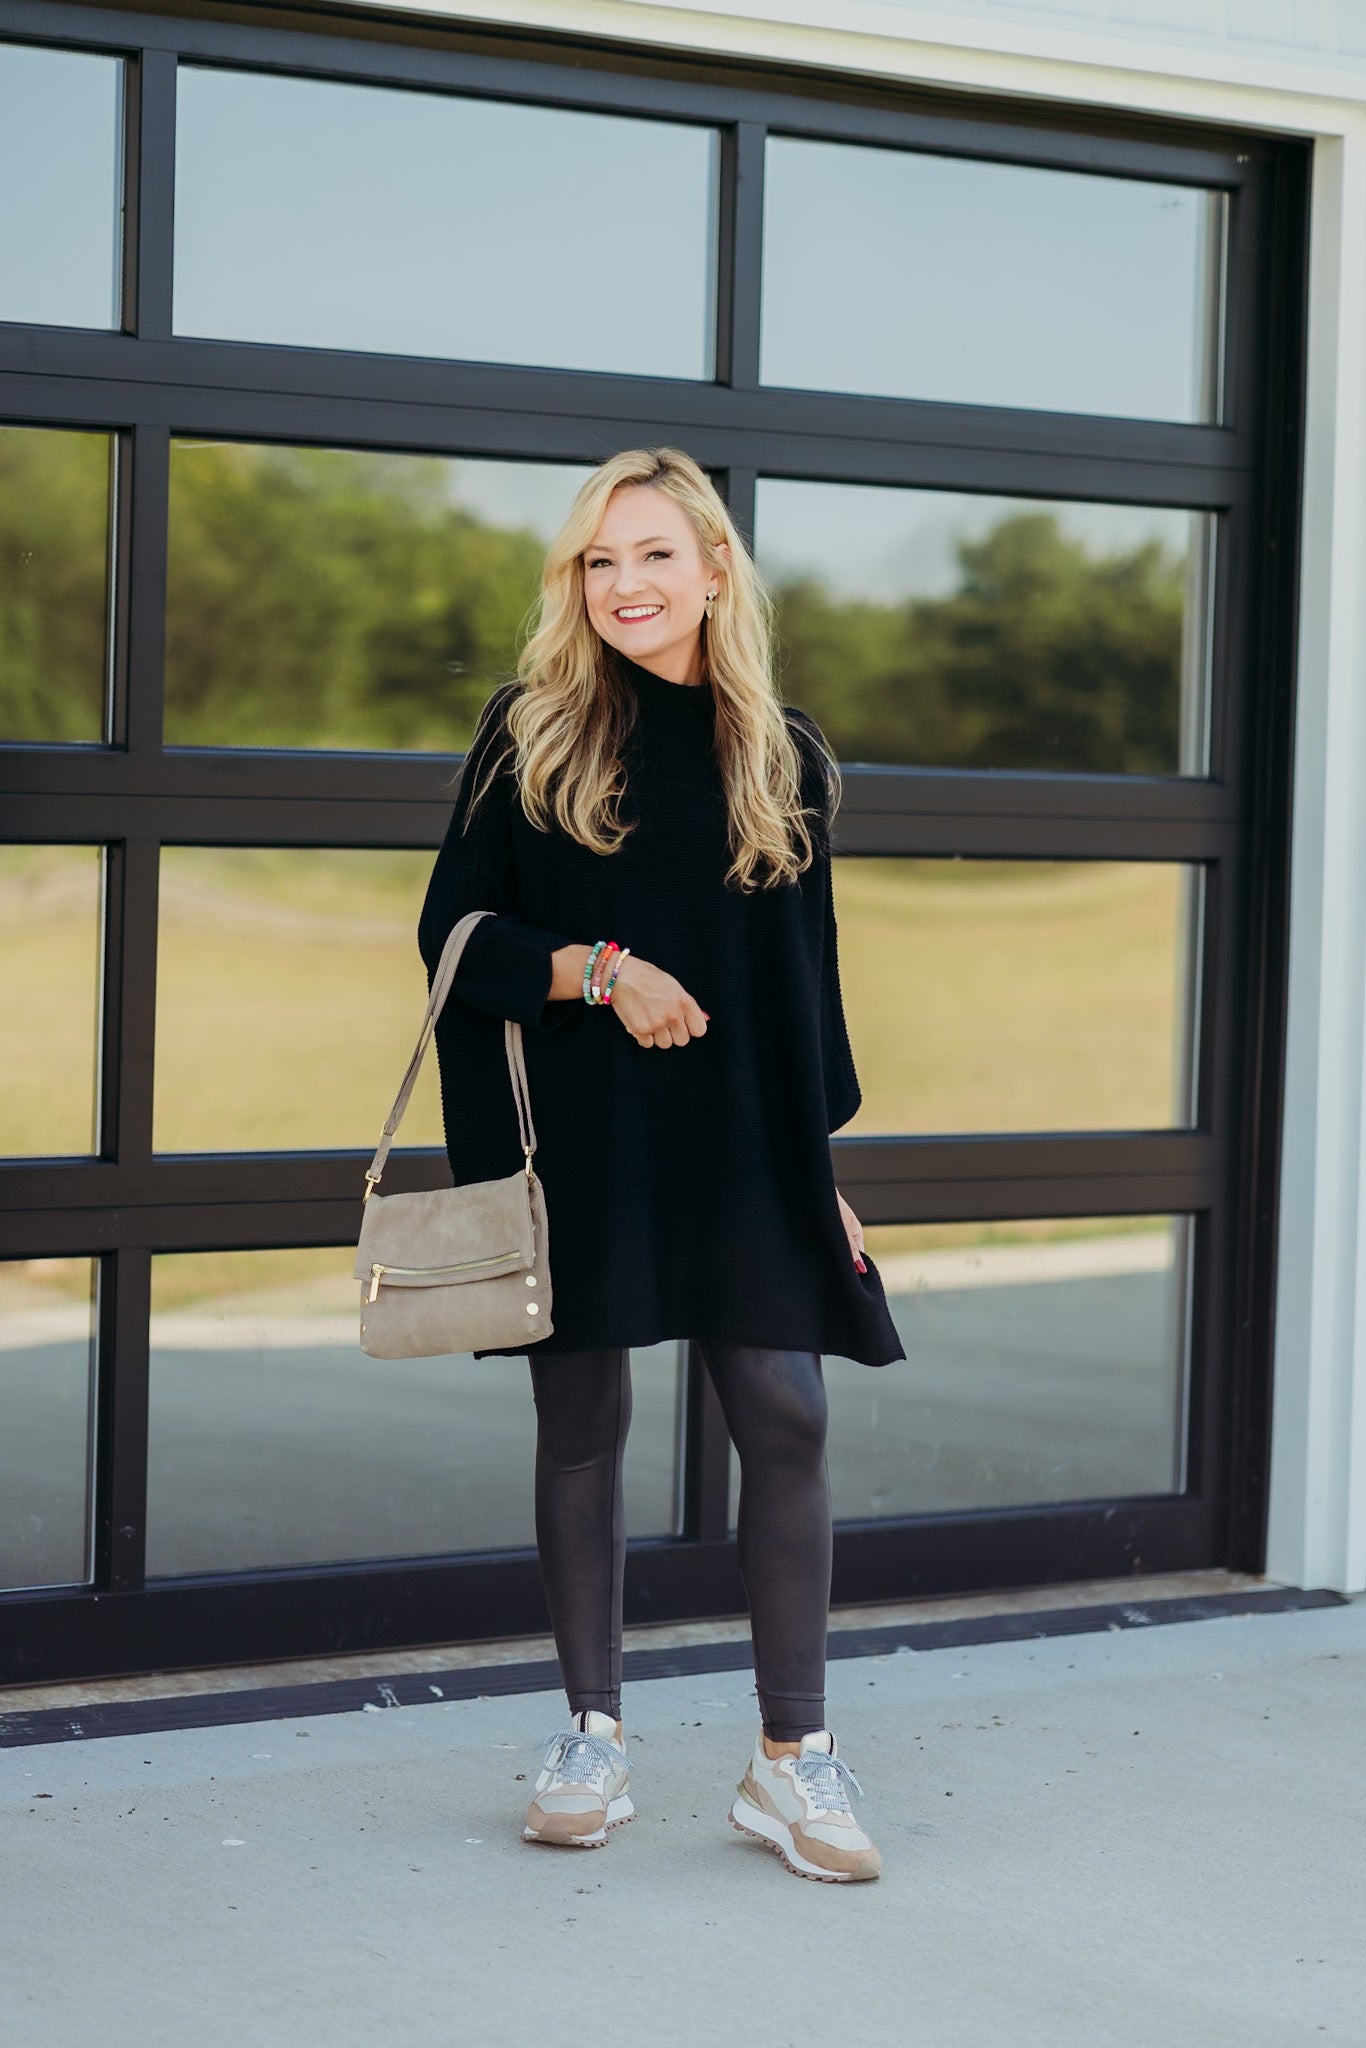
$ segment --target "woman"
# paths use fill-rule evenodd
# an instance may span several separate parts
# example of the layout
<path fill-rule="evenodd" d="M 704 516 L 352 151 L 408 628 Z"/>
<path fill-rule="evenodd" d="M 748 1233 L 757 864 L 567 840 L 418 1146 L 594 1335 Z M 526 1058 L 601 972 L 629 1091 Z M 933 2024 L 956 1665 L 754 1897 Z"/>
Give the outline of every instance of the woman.
<path fill-rule="evenodd" d="M 813 719 L 779 703 L 770 668 L 770 602 L 722 501 L 692 458 L 664 448 L 621 452 L 592 472 L 546 555 L 539 622 L 512 682 L 495 691 L 480 717 L 422 913 L 419 942 L 430 975 L 456 919 L 475 907 L 494 911 L 471 934 L 437 1031 L 447 1146 L 457 1186 L 511 1172 L 521 1150 L 500 1021 L 521 1021 L 549 1233 L 554 1330 L 528 1350 L 537 1415 L 536 1526 L 543 1579 L 573 1723 L 550 1741 L 523 1832 L 528 1841 L 594 1847 L 633 1812 L 619 1698 L 624 1540 L 622 1458 L 631 1409 L 629 1348 L 689 1337 L 701 1347 L 741 1463 L 738 1553 L 751 1615 L 761 1727 L 730 1818 L 804 1876 L 843 1883 L 878 1876 L 879 1854 L 854 1819 L 848 1790 L 859 1791 L 825 1724 L 824 1669 L 832 1556 L 822 1352 L 878 1366 L 905 1356 L 857 1218 L 835 1189 L 828 1138 L 860 1105 L 839 990 L 829 845 L 837 773 Z"/>

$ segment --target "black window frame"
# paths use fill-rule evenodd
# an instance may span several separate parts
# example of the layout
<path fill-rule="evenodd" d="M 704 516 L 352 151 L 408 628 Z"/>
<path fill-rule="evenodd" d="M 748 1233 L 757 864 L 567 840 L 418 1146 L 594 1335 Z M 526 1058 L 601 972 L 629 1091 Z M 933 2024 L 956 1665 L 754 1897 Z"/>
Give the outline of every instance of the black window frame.
<path fill-rule="evenodd" d="M 1183 1494 L 840 1525 L 834 1598 L 850 1602 L 1212 1565 L 1260 1571 L 1264 1556 L 1288 920 L 1288 852 L 1310 146 L 1250 132 L 952 95 L 560 38 L 340 17 L 329 31 L 281 26 L 266 9 L 153 12 L 0 0 L 0 38 L 114 53 L 127 58 L 125 294 L 119 332 L 0 324 L 0 421 L 112 430 L 118 442 L 111 744 L 0 747 L 4 840 L 108 847 L 99 1156 L 0 1163 L 0 1258 L 91 1255 L 100 1262 L 93 1583 L 0 1595 L 0 1683 L 525 1633 L 546 1625 L 536 1561 L 530 1553 L 416 1559 L 149 1583 L 145 1573 L 150 1282 L 154 1252 L 351 1243 L 365 1161 L 359 1153 L 153 1156 L 152 1121 L 159 844 L 435 848 L 448 818 L 450 757 L 161 748 L 169 452 L 175 435 L 593 463 L 620 446 L 675 441 L 717 474 L 747 536 L 758 474 L 1185 507 L 1217 513 L 1209 775 L 1202 777 L 1055 775 L 846 766 L 839 854 L 1185 861 L 1205 872 L 1198 1123 L 1186 1130 L 834 1138 L 838 1181 L 866 1223 L 1152 1213 L 1197 1219 L 1187 1481 Z M 171 323 L 175 79 L 183 60 L 715 124 L 722 138 L 717 374 L 709 383 L 174 338 Z M 1221 425 L 1174 424 L 765 388 L 758 383 L 763 137 L 766 130 L 1220 188 L 1229 193 Z M 689 1347 L 680 1537 L 633 1544 L 628 1563 L 627 1618 L 644 1621 L 740 1611 L 742 1601 L 727 1513 L 728 1440 L 713 1395 Z M 445 1161 L 429 1149 L 394 1156 L 395 1187 L 436 1184 Z"/>

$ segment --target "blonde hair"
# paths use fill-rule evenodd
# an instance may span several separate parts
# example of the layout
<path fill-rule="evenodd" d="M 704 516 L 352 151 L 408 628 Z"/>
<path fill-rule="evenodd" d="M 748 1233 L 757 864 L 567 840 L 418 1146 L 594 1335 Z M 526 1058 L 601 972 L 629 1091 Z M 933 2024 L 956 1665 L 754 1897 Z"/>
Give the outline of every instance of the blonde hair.
<path fill-rule="evenodd" d="M 545 555 L 537 623 L 517 662 L 520 690 L 509 700 L 505 724 L 515 747 L 515 774 L 525 815 L 543 831 L 551 821 L 595 854 L 615 853 L 634 828 L 618 812 L 626 781 L 619 752 L 629 727 L 632 700 L 586 610 L 583 561 L 614 491 L 632 485 L 663 491 L 683 509 L 696 534 L 702 559 L 719 579 L 714 614 L 701 625 L 704 672 L 712 684 L 717 757 L 727 801 L 732 862 L 725 879 L 744 889 L 793 881 L 811 862 L 814 847 L 802 795 L 802 754 L 775 688 L 772 663 L 773 601 L 710 478 L 690 456 L 674 447 L 624 450 L 605 460 L 586 479 Z M 839 771 L 813 722 L 797 713 L 825 765 L 828 822 L 839 799 Z M 471 802 L 471 811 L 501 765 L 497 762 Z"/>

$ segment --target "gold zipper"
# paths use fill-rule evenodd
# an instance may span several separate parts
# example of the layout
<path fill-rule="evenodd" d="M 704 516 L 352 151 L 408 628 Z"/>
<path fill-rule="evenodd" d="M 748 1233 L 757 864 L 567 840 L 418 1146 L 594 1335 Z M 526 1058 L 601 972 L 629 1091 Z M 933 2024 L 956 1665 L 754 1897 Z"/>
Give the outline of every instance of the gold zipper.
<path fill-rule="evenodd" d="M 386 1274 L 397 1274 L 406 1278 L 429 1277 L 437 1279 L 486 1266 L 501 1263 L 518 1255 L 515 1249 L 485 1258 L 436 1268 L 410 1268 L 374 1263 L 371 1270 L 371 1282 L 367 1301 L 370 1305 L 376 1301 L 382 1277 Z"/>

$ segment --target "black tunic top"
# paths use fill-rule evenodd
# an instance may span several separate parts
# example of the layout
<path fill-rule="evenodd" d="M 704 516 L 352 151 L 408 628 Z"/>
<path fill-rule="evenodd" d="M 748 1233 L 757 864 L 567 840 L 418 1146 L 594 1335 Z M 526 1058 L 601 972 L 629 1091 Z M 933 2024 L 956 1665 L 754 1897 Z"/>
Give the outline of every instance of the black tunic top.
<path fill-rule="evenodd" d="M 638 713 L 623 746 L 623 821 L 638 820 L 618 854 L 596 855 L 556 827 L 542 833 L 525 818 L 515 786 L 504 714 L 520 686 L 505 684 L 486 703 L 460 777 L 452 819 L 433 871 L 418 932 L 429 980 L 450 929 L 471 908 L 495 911 L 471 933 L 436 1033 L 447 1149 L 455 1185 L 508 1175 L 522 1162 L 501 1019 L 520 1020 L 547 1215 L 553 1332 L 532 1347 L 541 1354 L 693 1338 L 818 1351 L 877 1366 L 905 1357 L 874 1261 L 855 1267 L 838 1208 L 828 1135 L 854 1116 L 861 1099 L 841 1003 L 829 844 L 830 785 L 807 713 L 785 710 L 803 758 L 803 802 L 816 810 L 814 862 L 796 882 L 745 892 L 727 884 L 726 799 L 713 743 L 714 687 L 676 684 L 617 655 Z M 610 1006 L 547 999 L 556 948 L 610 937 L 676 977 L 710 1017 L 706 1033 L 679 1047 L 640 1046 Z M 483 784 L 490 749 L 509 754 L 462 835 L 471 792 Z"/>

